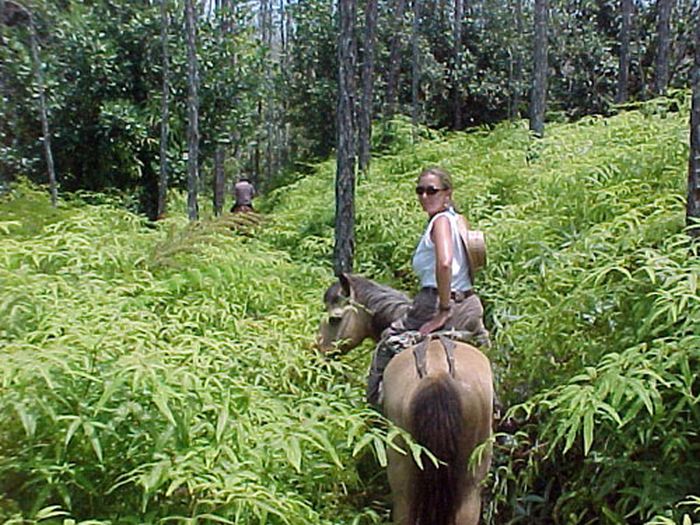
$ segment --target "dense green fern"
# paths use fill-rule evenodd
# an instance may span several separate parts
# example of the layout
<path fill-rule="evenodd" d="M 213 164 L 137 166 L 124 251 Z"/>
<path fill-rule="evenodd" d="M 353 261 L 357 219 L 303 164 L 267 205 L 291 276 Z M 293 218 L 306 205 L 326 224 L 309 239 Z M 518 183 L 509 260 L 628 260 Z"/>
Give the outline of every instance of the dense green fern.
<path fill-rule="evenodd" d="M 52 211 L 44 195 L 22 184 L 0 202 L 0 516 L 10 522 L 72 519 L 119 523 L 194 522 L 355 524 L 382 522 L 389 514 L 383 470 L 386 429 L 363 403 L 362 384 L 371 346 L 367 344 L 340 360 L 322 360 L 311 349 L 321 312 L 321 294 L 332 279 L 334 162 L 328 160 L 309 175 L 265 197 L 262 219 L 242 223 L 229 215 L 193 224 L 175 216 L 154 226 L 120 209 L 117 203 L 75 198 Z M 697 511 L 700 413 L 696 372 L 700 359 L 700 260 L 683 233 L 687 130 L 686 119 L 657 105 L 613 117 L 549 126 L 545 140 L 532 140 L 523 122 L 447 136 L 427 129 L 415 145 L 400 120 L 385 132 L 399 137 L 357 182 L 356 271 L 409 291 L 417 286 L 410 269 L 411 254 L 425 220 L 412 190 L 421 167 L 440 164 L 454 173 L 457 206 L 488 236 L 489 265 L 477 282 L 495 344 L 488 354 L 497 366 L 502 397 L 512 408 L 517 433 L 499 443 L 489 486 L 488 523 L 663 523 Z"/>

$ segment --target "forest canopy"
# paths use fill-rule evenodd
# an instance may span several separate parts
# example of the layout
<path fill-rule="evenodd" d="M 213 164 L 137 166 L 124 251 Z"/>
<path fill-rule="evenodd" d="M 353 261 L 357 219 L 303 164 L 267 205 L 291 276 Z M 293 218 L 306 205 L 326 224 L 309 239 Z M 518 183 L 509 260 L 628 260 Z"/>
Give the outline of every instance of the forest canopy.
<path fill-rule="evenodd" d="M 2 103 L 0 125 L 0 181 L 8 182 L 20 176 L 47 183 L 44 144 L 50 136 L 57 182 L 62 191 L 124 189 L 134 196 L 136 208 L 154 220 L 158 214 L 159 165 L 166 161 L 169 185 L 185 189 L 188 178 L 188 63 L 184 0 L 123 2 L 3 0 L 5 24 L 0 24 L 0 87 Z M 312 161 L 327 158 L 337 142 L 335 111 L 338 98 L 338 11 L 332 1 L 210 0 L 194 3 L 198 98 L 200 192 L 211 193 L 218 152 L 229 178 L 245 172 L 261 187 L 274 187 Z M 481 2 L 421 0 L 417 7 L 405 0 L 376 1 L 375 37 L 367 36 L 370 2 L 359 2 L 354 21 L 357 81 L 371 58 L 372 89 L 356 96 L 357 110 L 365 112 L 374 120 L 399 114 L 413 115 L 417 124 L 440 129 L 460 129 L 528 116 L 532 81 L 533 3 L 520 0 L 485 0 Z M 674 0 L 664 46 L 667 61 L 662 88 L 658 86 L 659 10 L 664 2 L 631 2 L 627 39 L 622 41 L 623 15 L 616 4 L 602 1 L 549 1 L 548 32 L 547 121 L 560 121 L 594 114 L 611 115 L 622 101 L 633 104 L 670 89 L 686 87 L 694 52 L 693 30 L 695 1 Z M 619 98 L 620 54 L 627 41 L 625 98 Z M 38 101 L 44 91 L 48 130 L 43 136 Z M 38 65 L 32 55 L 32 26 L 36 39 Z M 163 122 L 169 125 L 166 144 L 162 144 Z"/>

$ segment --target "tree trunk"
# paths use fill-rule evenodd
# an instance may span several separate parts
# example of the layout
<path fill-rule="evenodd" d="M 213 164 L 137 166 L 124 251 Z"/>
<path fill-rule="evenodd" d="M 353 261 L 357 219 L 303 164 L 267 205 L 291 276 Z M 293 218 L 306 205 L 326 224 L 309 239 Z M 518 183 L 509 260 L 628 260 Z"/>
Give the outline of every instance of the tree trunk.
<path fill-rule="evenodd" d="M 187 40 L 188 83 L 188 98 L 187 102 L 188 112 L 188 127 L 187 131 L 188 153 L 188 217 L 190 221 L 198 220 L 198 208 L 197 195 L 199 179 L 198 160 L 199 141 L 198 118 L 198 66 L 196 50 L 196 22 L 194 0 L 185 0 L 185 16 Z"/>
<path fill-rule="evenodd" d="M 647 98 L 649 89 L 644 63 L 644 50 L 645 48 L 643 42 L 645 30 L 643 22 L 636 24 L 639 26 L 636 31 L 636 50 L 638 69 L 640 88 L 640 98 L 645 99 Z"/>
<path fill-rule="evenodd" d="M 334 267 L 336 274 L 352 271 L 354 254 L 354 202 L 355 180 L 355 162 L 356 158 L 354 125 L 355 81 L 355 60 L 354 27 L 356 8 L 356 0 L 340 0 L 339 5 L 340 32 L 338 42 L 339 84 L 339 95 L 337 113 L 337 126 L 338 130 L 337 147 L 336 200 Z"/>
<path fill-rule="evenodd" d="M 255 136 L 255 142 L 253 152 L 253 167 L 252 182 L 256 188 L 260 188 L 261 175 L 261 162 L 260 145 L 261 139 L 259 131 L 256 131 Z M 262 118 L 262 103 L 258 100 L 257 122 L 255 127 L 259 129 Z"/>
<path fill-rule="evenodd" d="M 670 35 L 670 17 L 673 0 L 657 0 L 657 45 L 654 89 L 656 95 L 664 95 L 668 86 L 669 78 Z"/>
<path fill-rule="evenodd" d="M 30 12 L 29 16 L 30 42 L 35 72 L 35 76 L 39 93 L 39 101 L 45 157 L 49 181 L 52 206 L 56 207 L 58 198 L 57 191 L 57 183 L 51 145 L 51 139 L 46 101 L 43 72 L 43 64 L 40 58 L 38 42 L 38 37 L 33 17 Z"/>
<path fill-rule="evenodd" d="M 544 122 L 546 98 L 547 86 L 547 70 L 548 66 L 547 61 L 547 17 L 548 13 L 547 0 L 535 0 L 535 28 L 533 85 L 532 89 L 530 115 L 530 129 L 539 137 L 544 136 Z"/>
<path fill-rule="evenodd" d="M 273 83 L 272 76 L 272 67 L 265 68 L 265 81 L 266 91 L 271 94 L 265 97 L 264 102 L 265 107 L 263 113 L 265 136 L 265 148 L 264 153 L 265 163 L 263 181 L 264 185 L 271 184 L 273 175 L 274 153 L 274 136 L 273 125 L 275 117 L 275 106 L 276 102 L 271 92 Z M 271 0 L 261 0 L 262 30 L 262 40 L 266 50 L 266 57 L 269 63 L 275 59 L 272 54 L 272 4 Z M 259 189 L 263 186 L 262 182 L 258 187 Z"/>
<path fill-rule="evenodd" d="M 463 4 L 462 0 L 455 0 L 454 9 L 453 48 L 453 70 L 452 74 L 453 80 L 452 90 L 453 98 L 452 103 L 454 115 L 453 126 L 455 130 L 461 130 L 463 126 L 461 106 L 462 107 L 461 73 L 462 63 L 461 59 L 462 55 L 462 33 L 463 11 Z"/>
<path fill-rule="evenodd" d="M 167 0 L 161 0 L 160 10 L 161 18 L 161 41 L 163 57 L 162 60 L 162 90 L 161 113 L 160 156 L 160 171 L 158 193 L 158 202 L 157 217 L 160 219 L 164 217 L 167 209 L 168 169 L 167 152 L 168 148 L 169 128 L 169 51 L 168 47 L 169 17 L 167 6 Z"/>
<path fill-rule="evenodd" d="M 616 103 L 625 103 L 628 99 L 629 68 L 630 60 L 630 30 L 632 10 L 632 0 L 621 0 L 621 24 L 619 40 L 620 40 L 619 67 L 619 72 L 616 97 Z"/>
<path fill-rule="evenodd" d="M 692 102 L 690 123 L 690 145 L 688 179 L 688 188 L 686 218 L 687 225 L 691 227 L 689 233 L 695 240 L 700 239 L 700 223 L 695 221 L 700 221 L 700 13 L 696 16 L 695 39 L 695 60 L 691 76 L 692 92 Z"/>
<path fill-rule="evenodd" d="M 520 111 L 523 76 L 523 54 L 520 46 L 516 44 L 512 50 L 513 56 L 513 86 L 512 97 L 510 112 L 510 120 L 520 119 Z M 522 0 L 515 0 L 514 5 L 514 16 L 517 35 L 524 35 L 522 4 Z"/>
<path fill-rule="evenodd" d="M 387 81 L 385 108 L 385 116 L 390 119 L 395 114 L 397 105 L 397 89 L 401 63 L 400 58 L 402 30 L 402 25 L 405 8 L 405 0 L 397 0 L 397 6 L 394 13 L 395 17 L 392 32 L 392 37 L 390 45 L 389 66 Z"/>
<path fill-rule="evenodd" d="M 225 158 L 225 144 L 217 143 L 215 151 L 214 166 L 214 203 L 213 201 L 215 215 L 220 216 L 224 207 L 226 181 L 225 176 L 224 164 Z"/>
<path fill-rule="evenodd" d="M 4 36 L 4 20 L 5 0 L 0 0 L 0 115 L 5 116 L 0 123 L 0 146 L 4 146 L 6 139 L 5 133 L 6 127 L 6 121 L 8 113 L 7 109 L 8 105 L 6 99 L 6 87 L 5 80 L 6 76 L 4 51 L 6 47 Z M 6 171 L 4 162 L 0 167 L 0 196 L 6 189 L 10 179 L 9 170 Z M 7 94 L 7 99 L 9 99 L 9 94 Z"/>
<path fill-rule="evenodd" d="M 364 51 L 362 71 L 362 102 L 358 110 L 359 122 L 359 170 L 364 173 L 368 173 L 371 153 L 371 141 L 373 106 L 374 54 L 377 20 L 378 0 L 368 0 L 365 15 L 365 28 Z"/>
<path fill-rule="evenodd" d="M 286 54 L 287 48 L 287 39 L 285 19 L 286 15 L 285 2 L 284 0 L 279 0 L 279 10 L 280 16 L 279 20 L 280 42 L 280 47 L 282 54 L 282 62 Z"/>
<path fill-rule="evenodd" d="M 285 0 L 279 0 L 280 22 L 280 44 L 282 53 L 280 63 L 280 70 L 284 85 L 289 85 L 289 59 L 288 55 L 290 22 L 287 17 L 289 16 L 289 10 L 285 8 Z M 280 136 L 280 148 L 279 161 L 282 166 L 286 166 L 289 160 L 289 141 L 288 106 L 288 101 L 287 97 L 282 97 L 280 110 L 281 112 L 281 119 L 279 128 Z"/>
<path fill-rule="evenodd" d="M 412 47 L 412 119 L 414 138 L 416 133 L 416 129 L 418 125 L 420 116 L 419 101 L 419 92 L 421 72 L 420 61 L 420 51 L 419 40 L 421 0 L 414 0 L 413 9 Z"/>

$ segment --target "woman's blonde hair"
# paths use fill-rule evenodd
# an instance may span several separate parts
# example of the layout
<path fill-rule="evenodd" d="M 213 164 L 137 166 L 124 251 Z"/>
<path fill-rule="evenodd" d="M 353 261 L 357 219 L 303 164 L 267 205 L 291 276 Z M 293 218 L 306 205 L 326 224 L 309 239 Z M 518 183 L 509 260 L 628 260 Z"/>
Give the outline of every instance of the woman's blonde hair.
<path fill-rule="evenodd" d="M 417 180 L 418 182 L 424 175 L 433 175 L 438 177 L 441 183 L 445 189 L 453 189 L 453 184 L 451 175 L 444 169 L 436 166 L 432 166 L 424 169 L 420 174 Z"/>

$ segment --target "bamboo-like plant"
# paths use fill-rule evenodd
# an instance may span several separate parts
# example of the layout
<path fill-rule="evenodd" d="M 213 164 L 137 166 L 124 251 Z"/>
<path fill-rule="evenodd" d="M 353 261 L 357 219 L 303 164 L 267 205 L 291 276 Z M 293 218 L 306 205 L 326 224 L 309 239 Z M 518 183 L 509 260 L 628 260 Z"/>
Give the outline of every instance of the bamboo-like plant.
<path fill-rule="evenodd" d="M 332 280 L 333 224 L 333 164 L 318 164 L 313 173 L 264 197 L 265 221 L 241 223 L 228 215 L 191 224 L 170 218 L 150 227 L 106 197 L 79 196 L 52 209 L 44 195 L 20 183 L 0 204 L 0 518 L 6 522 L 145 523 L 180 522 L 354 524 L 381 523 L 389 517 L 382 467 L 386 446 L 395 446 L 399 433 L 363 404 L 363 381 L 371 347 L 366 345 L 340 360 L 321 359 L 311 349 L 321 312 L 321 293 Z M 533 143 L 523 122 L 462 134 L 431 133 L 415 145 L 404 148 L 400 120 L 393 128 L 399 143 L 373 159 L 372 176 L 357 183 L 357 271 L 409 291 L 416 287 L 409 260 L 425 220 L 412 192 L 417 175 L 424 166 L 440 163 L 454 174 L 456 204 L 487 237 L 490 263 L 477 280 L 495 345 L 489 352 L 516 429 L 497 440 L 487 513 L 488 523 L 666 523 L 668 519 L 696 521 L 700 465 L 697 451 L 700 332 L 699 259 L 683 233 L 687 127 L 682 117 L 657 102 L 609 119 L 588 118 L 573 124 L 551 124 L 546 137 Z M 409 443 L 407 452 L 421 458 L 420 448 Z"/>

